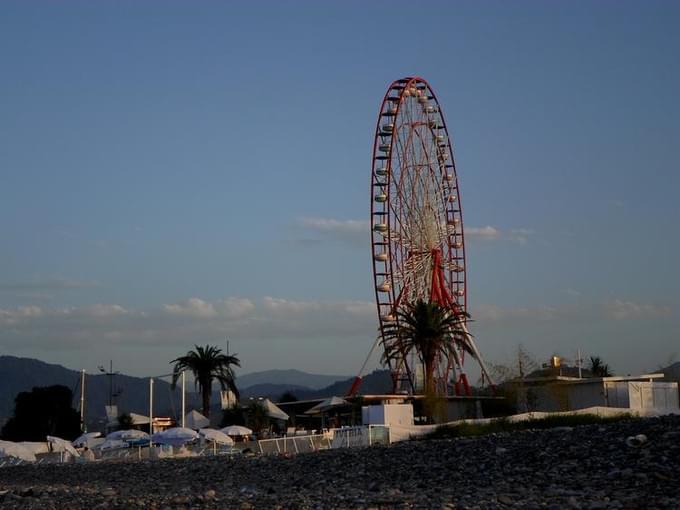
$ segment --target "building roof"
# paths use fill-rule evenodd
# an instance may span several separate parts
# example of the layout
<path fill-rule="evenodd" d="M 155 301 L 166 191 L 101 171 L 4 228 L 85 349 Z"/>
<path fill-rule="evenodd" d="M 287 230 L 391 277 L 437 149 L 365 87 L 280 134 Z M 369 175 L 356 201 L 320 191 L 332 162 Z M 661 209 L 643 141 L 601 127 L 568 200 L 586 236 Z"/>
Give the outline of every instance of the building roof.
<path fill-rule="evenodd" d="M 583 378 L 555 375 L 557 376 L 531 377 L 527 377 L 523 379 L 514 379 L 512 383 L 537 384 L 557 383 L 564 384 L 590 384 L 604 382 L 639 381 L 650 381 L 656 379 L 663 379 L 664 373 L 654 373 L 652 374 L 645 374 L 633 376 L 630 375 L 626 376 L 592 377 L 583 377 Z"/>

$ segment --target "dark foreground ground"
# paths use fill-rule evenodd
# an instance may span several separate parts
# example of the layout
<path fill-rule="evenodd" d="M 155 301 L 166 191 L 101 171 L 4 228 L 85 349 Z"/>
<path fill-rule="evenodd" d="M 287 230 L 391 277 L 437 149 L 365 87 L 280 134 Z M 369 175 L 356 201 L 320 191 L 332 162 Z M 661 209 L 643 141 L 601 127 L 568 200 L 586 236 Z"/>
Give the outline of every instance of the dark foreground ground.
<path fill-rule="evenodd" d="M 368 449 L 326 451 L 289 458 L 204 458 L 122 463 L 99 463 L 53 466 L 21 466 L 0 469 L 0 505 L 4 508 L 314 508 L 524 508 L 572 509 L 583 508 L 680 508 L 680 417 L 664 417 L 574 428 L 519 432 L 475 438 L 418 441 Z M 626 438 L 644 433 L 649 440 L 640 446 L 627 446 Z"/>

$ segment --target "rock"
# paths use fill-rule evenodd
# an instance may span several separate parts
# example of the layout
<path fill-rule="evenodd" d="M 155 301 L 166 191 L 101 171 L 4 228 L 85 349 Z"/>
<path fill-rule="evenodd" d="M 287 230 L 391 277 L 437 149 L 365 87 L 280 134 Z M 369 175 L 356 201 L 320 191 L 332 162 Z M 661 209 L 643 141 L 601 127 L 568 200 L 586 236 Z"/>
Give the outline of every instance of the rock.
<path fill-rule="evenodd" d="M 582 507 L 578 500 L 574 496 L 570 496 L 567 501 L 569 507 L 575 510 L 581 510 Z"/>
<path fill-rule="evenodd" d="M 555 432 L 571 432 L 573 431 L 573 427 L 567 426 L 557 426 L 559 427 L 554 427 L 548 430 Z"/>
<path fill-rule="evenodd" d="M 644 434 L 636 434 L 638 435 L 628 437 L 626 440 L 626 444 L 630 447 L 638 448 L 640 447 L 648 441 L 647 436 Z"/>
<path fill-rule="evenodd" d="M 497 497 L 498 502 L 505 505 L 511 505 L 515 502 L 513 500 L 510 496 L 503 494 L 502 494 Z"/>

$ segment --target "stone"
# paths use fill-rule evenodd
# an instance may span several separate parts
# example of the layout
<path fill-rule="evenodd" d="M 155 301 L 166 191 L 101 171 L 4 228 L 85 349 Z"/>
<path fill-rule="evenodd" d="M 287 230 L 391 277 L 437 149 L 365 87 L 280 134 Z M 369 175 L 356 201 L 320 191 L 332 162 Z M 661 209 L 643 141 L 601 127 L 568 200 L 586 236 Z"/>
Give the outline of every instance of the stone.
<path fill-rule="evenodd" d="M 505 494 L 502 494 L 497 497 L 498 502 L 505 505 L 511 505 L 514 503 L 513 499 L 509 496 Z"/>

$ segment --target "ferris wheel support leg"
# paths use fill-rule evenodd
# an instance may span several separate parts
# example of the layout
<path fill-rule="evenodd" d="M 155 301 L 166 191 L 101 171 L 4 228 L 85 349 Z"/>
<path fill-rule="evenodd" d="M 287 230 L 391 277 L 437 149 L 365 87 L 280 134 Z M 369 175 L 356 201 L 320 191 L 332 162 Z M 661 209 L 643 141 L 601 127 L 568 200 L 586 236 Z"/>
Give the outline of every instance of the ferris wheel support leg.
<path fill-rule="evenodd" d="M 379 335 L 375 341 L 368 354 L 357 376 L 356 376 L 348 393 L 347 396 L 354 396 L 358 391 L 361 384 L 364 371 L 366 366 L 376 347 L 380 342 L 381 337 Z"/>
<path fill-rule="evenodd" d="M 467 338 L 469 344 L 473 352 L 475 357 L 479 363 L 482 371 L 484 375 L 487 379 L 489 381 L 489 385 L 493 388 L 495 388 L 495 383 L 491 377 L 484 361 L 471 335 L 468 330 L 466 323 L 462 323 L 462 328 Z"/>

